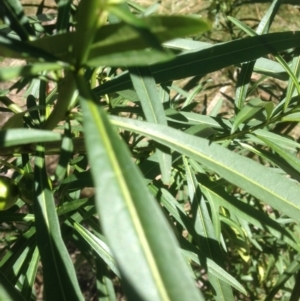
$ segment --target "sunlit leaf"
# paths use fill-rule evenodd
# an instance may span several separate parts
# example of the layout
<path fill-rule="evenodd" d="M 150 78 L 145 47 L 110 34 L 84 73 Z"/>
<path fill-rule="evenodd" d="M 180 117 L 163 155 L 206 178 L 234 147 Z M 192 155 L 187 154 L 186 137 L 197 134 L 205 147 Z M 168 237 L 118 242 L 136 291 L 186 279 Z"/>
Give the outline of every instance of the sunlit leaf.
<path fill-rule="evenodd" d="M 92 172 L 96 188 L 96 203 L 103 229 L 109 240 L 109 244 L 112 250 L 121 273 L 127 295 L 135 300 L 203 300 L 193 283 L 183 259 L 179 252 L 175 238 L 158 205 L 153 199 L 146 188 L 138 170 L 131 160 L 128 151 L 111 125 L 102 109 L 94 104 L 81 79 L 78 78 L 82 109 L 84 114 L 84 124 L 87 135 L 86 140 L 89 158 L 93 163 Z M 127 250 L 129 244 L 131 248 L 130 252 L 120 252 L 120 250 Z M 139 286 L 132 285 L 139 282 Z M 155 220 L 151 217 L 155 216 Z M 143 281 L 139 281 L 142 277 Z"/>
<path fill-rule="evenodd" d="M 208 168 L 214 171 L 229 181 L 242 188 L 259 199 L 269 204 L 276 209 L 298 221 L 300 204 L 298 196 L 300 192 L 300 186 L 296 183 L 248 158 L 241 156 L 205 139 L 189 135 L 165 126 L 153 124 L 150 128 L 144 122 L 117 117 L 112 117 L 113 123 L 119 127 L 145 135 L 177 151 L 198 161 Z"/>

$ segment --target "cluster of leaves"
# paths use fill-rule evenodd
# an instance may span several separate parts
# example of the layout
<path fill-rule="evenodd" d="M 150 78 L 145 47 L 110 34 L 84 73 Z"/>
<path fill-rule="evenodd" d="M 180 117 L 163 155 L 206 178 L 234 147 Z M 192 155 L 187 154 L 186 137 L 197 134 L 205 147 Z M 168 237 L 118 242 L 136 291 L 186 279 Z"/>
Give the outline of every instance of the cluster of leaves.
<path fill-rule="evenodd" d="M 40 261 L 43 269 L 44 300 L 84 300 L 72 260 L 66 246 L 74 246 L 95 272 L 96 300 L 117 300 L 116 289 L 120 280 L 128 300 L 252 300 L 273 300 L 274 296 L 280 300 L 299 300 L 300 256 L 299 220 L 300 202 L 298 143 L 288 135 L 300 121 L 299 94 L 299 57 L 295 54 L 291 62 L 287 62 L 277 53 L 296 47 L 300 40 L 300 32 L 267 33 L 280 4 L 280 0 L 274 0 L 255 32 L 233 17 L 229 19 L 250 37 L 214 45 L 180 37 L 204 33 L 211 28 L 206 21 L 194 17 L 153 15 L 157 4 L 143 10 L 132 1 L 82 0 L 77 7 L 72 1 L 57 0 L 57 15 L 26 16 L 19 1 L 4 0 L 1 8 L 0 53 L 1 57 L 26 60 L 26 65 L 1 68 L 0 81 L 18 80 L 10 89 L 2 90 L 0 100 L 13 115 L 0 130 L 0 155 L 4 156 L 2 172 L 13 167 L 16 183 L 27 173 L 32 173 L 32 206 L 25 204 L 20 198 L 10 210 L 1 212 L 0 217 L 4 234 L 1 239 L 0 284 L 0 300 L 36 300 L 34 285 Z M 231 65 L 240 67 L 232 117 L 225 119 L 220 111 L 222 104 L 221 99 L 208 114 L 195 112 L 194 96 L 205 87 L 200 77 Z M 252 97 L 252 93 L 267 76 L 288 82 L 286 90 L 279 104 Z M 26 111 L 7 96 L 11 89 L 26 87 Z M 47 174 L 45 155 L 59 154 L 58 164 L 50 182 Z M 196 80 L 190 92 L 175 85 L 174 80 L 193 76 Z M 81 192 L 84 187 L 95 187 L 95 196 L 83 197 Z M 262 76 L 254 85 L 250 77 L 254 70 Z M 266 58 L 270 52 L 277 61 Z M 283 124 L 287 130 L 280 133 Z"/>

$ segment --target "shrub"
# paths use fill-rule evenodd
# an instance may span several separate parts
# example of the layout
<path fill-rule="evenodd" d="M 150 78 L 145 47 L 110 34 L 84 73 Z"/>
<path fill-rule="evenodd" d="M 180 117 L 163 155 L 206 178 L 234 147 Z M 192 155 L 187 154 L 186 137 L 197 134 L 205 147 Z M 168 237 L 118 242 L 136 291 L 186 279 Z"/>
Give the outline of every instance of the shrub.
<path fill-rule="evenodd" d="M 210 29 L 209 22 L 196 17 L 152 15 L 155 5 L 145 11 L 132 2 L 82 0 L 77 6 L 70 1 L 57 1 L 57 14 L 25 15 L 21 2 L 4 0 L 0 11 L 3 22 L 0 34 L 0 53 L 2 57 L 25 60 L 26 64 L 0 69 L 0 81 L 16 80 L 13 86 L 1 91 L 1 101 L 12 115 L 0 132 L 0 153 L 4 158 L 2 172 L 13 169 L 13 178 L 19 186 L 19 198 L 14 206 L 0 214 L 2 222 L 2 257 L 0 265 L 1 300 L 36 300 L 34 285 L 41 261 L 44 289 L 43 298 L 47 300 L 84 300 L 82 283 L 77 266 L 84 260 L 92 268 L 96 281 L 95 300 L 115 300 L 121 285 L 128 300 L 250 300 L 272 300 L 279 291 L 283 299 L 298 300 L 299 277 L 293 278 L 299 271 L 299 245 L 298 224 L 300 205 L 298 142 L 291 138 L 290 132 L 299 122 L 299 58 L 295 51 L 291 62 L 286 62 L 279 53 L 298 46 L 300 32 L 267 33 L 281 1 L 274 1 L 255 31 L 231 16 L 230 21 L 250 37 L 213 45 L 184 37 L 202 34 Z M 221 100 L 209 111 L 197 112 L 194 97 L 206 88 L 202 76 L 232 65 L 239 69 L 232 115 L 221 113 Z M 278 103 L 254 97 L 252 92 L 261 84 L 250 81 L 253 71 L 267 77 L 288 81 L 284 94 Z M 25 110 L 8 95 L 11 90 L 25 88 Z M 184 91 L 173 81 L 193 76 L 195 80 L 191 92 Z M 53 174 L 47 172 L 47 155 L 60 155 Z M 85 195 L 82 190 L 93 186 L 95 194 Z M 267 58 L 271 53 L 277 62 Z"/>

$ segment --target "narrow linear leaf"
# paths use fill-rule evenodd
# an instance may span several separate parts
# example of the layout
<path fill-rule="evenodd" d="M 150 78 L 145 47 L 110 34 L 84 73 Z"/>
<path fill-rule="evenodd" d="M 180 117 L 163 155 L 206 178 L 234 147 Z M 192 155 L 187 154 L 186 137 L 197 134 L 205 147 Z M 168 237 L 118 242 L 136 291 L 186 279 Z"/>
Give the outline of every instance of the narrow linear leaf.
<path fill-rule="evenodd" d="M 258 58 L 255 62 L 254 71 L 258 73 L 263 74 L 279 79 L 284 80 L 288 80 L 288 76 L 286 72 L 279 63 L 266 58 Z M 164 46 L 168 48 L 181 50 L 184 51 L 188 51 L 195 50 L 199 51 L 208 48 L 214 47 L 214 44 L 186 39 L 177 38 L 167 42 L 163 43 Z"/>
<path fill-rule="evenodd" d="M 218 265 L 212 260 L 208 258 L 207 259 L 207 264 L 209 272 L 215 276 L 222 281 L 235 288 L 239 291 L 241 292 L 245 295 L 247 295 L 247 293 L 245 289 L 234 277 L 229 274 L 222 268 Z"/>
<path fill-rule="evenodd" d="M 58 90 L 58 98 L 53 110 L 52 111 L 50 115 L 43 125 L 44 130 L 45 129 L 50 130 L 54 129 L 59 122 L 64 119 L 69 107 L 76 98 L 77 96 L 76 86 L 73 75 L 69 70 L 66 74 L 65 78 L 59 83 Z"/>
<path fill-rule="evenodd" d="M 285 150 L 276 144 L 267 139 L 262 137 L 258 135 L 255 135 L 261 140 L 274 151 L 278 154 L 290 165 L 296 170 L 300 173 L 300 159 L 296 156 Z"/>
<path fill-rule="evenodd" d="M 157 89 L 156 84 L 148 67 L 133 67 L 129 69 L 132 82 L 136 92 L 140 99 L 141 104 L 146 118 L 148 122 L 167 125 L 167 121 L 163 105 L 161 100 Z M 171 175 L 172 158 L 169 150 L 163 150 L 157 149 L 156 153 L 157 152 L 160 168 L 162 175 L 162 180 L 165 184 L 169 184 Z"/>
<path fill-rule="evenodd" d="M 56 178 L 58 182 L 62 182 L 65 177 L 66 172 L 69 165 L 68 165 L 72 155 L 73 151 L 73 145 L 72 138 L 71 125 L 69 121 L 68 120 L 65 124 L 64 129 L 64 133 L 62 139 L 61 152 L 59 158 L 58 164 L 55 172 Z"/>
<path fill-rule="evenodd" d="M 292 78 L 290 78 L 287 89 L 285 101 L 284 106 L 284 110 L 286 111 L 292 98 L 294 91 L 296 87 L 294 82 Z M 300 70 L 300 57 L 299 55 L 295 57 L 294 56 L 291 69 L 296 78 L 299 78 Z"/>
<path fill-rule="evenodd" d="M 236 131 L 240 124 L 244 123 L 248 120 L 252 119 L 255 115 L 257 113 L 266 107 L 269 103 L 265 102 L 258 98 L 253 98 L 255 99 L 252 99 L 241 109 L 239 113 L 235 116 L 231 131 L 231 134 L 235 132 Z"/>
<path fill-rule="evenodd" d="M 30 39 L 30 35 L 34 35 L 34 33 L 33 29 L 30 24 L 29 21 L 28 17 L 24 14 L 23 8 L 19 0 L 13 0 L 7 1 L 9 0 L 3 0 L 2 3 L 2 8 L 4 11 L 2 18 L 4 17 L 9 19 L 9 24 L 12 29 L 18 34 L 21 39 L 21 40 L 25 41 Z"/>
<path fill-rule="evenodd" d="M 25 300 L 21 294 L 7 279 L 4 274 L 0 271 L 0 298 L 1 300 L 10 301 L 25 301 Z"/>
<path fill-rule="evenodd" d="M 175 238 L 157 203 L 153 200 L 145 186 L 141 176 L 136 166 L 131 160 L 130 154 L 114 129 L 110 124 L 105 112 L 98 106 L 93 101 L 82 77 L 78 75 L 77 79 L 84 119 L 84 124 L 88 154 L 93 166 L 92 172 L 96 188 L 96 203 L 101 222 L 105 233 L 109 239 L 109 244 L 115 256 L 128 298 L 134 300 L 170 300 L 174 301 L 191 300 L 204 300 L 190 277 L 189 272 L 182 256 L 179 251 Z M 128 252 L 128 245 L 132 246 Z"/>
<path fill-rule="evenodd" d="M 39 251 L 37 246 L 36 245 L 32 254 L 31 259 L 29 263 L 28 267 L 26 271 L 25 276 L 26 281 L 24 281 L 24 283 L 22 287 L 22 295 L 25 296 L 26 296 L 26 300 L 29 300 L 30 297 L 33 292 L 36 276 L 40 258 Z"/>
<path fill-rule="evenodd" d="M 37 148 L 37 154 L 34 172 L 36 181 L 35 184 L 35 188 L 36 198 L 34 204 L 34 208 L 36 228 L 37 242 L 40 253 L 43 268 L 45 295 L 45 299 L 50 300 L 73 301 L 82 301 L 84 300 L 79 288 L 73 264 L 67 250 L 62 238 L 57 214 L 55 208 L 54 198 L 50 190 L 45 166 L 44 149 L 40 144 Z"/>
<path fill-rule="evenodd" d="M 77 9 L 77 19 L 75 35 L 73 36 L 72 49 L 72 54 L 70 58 L 75 59 L 76 64 L 81 65 L 85 63 L 88 57 L 90 51 L 91 45 L 94 39 L 96 32 L 101 26 L 105 24 L 107 13 L 105 10 L 106 1 L 90 0 L 86 0 L 80 2 Z"/>
<path fill-rule="evenodd" d="M 295 122 L 300 122 L 300 112 L 294 112 L 296 113 L 292 113 L 285 116 L 281 119 L 284 122 L 288 121 Z"/>
<path fill-rule="evenodd" d="M 41 72 L 46 70 L 48 71 L 59 70 L 63 68 L 63 65 L 58 63 L 36 63 L 30 65 L 14 67 L 5 67 L 0 69 L 0 81 L 8 81 L 20 76 L 25 77 L 35 76 L 39 74 Z"/>
<path fill-rule="evenodd" d="M 47 50 L 43 50 L 33 46 L 28 43 L 24 43 L 15 39 L 10 38 L 6 36 L 0 34 L 0 54 L 1 56 L 11 58 L 30 59 L 34 61 L 39 61 L 56 62 L 57 58 L 49 53 Z"/>
<path fill-rule="evenodd" d="M 116 266 L 115 261 L 111 252 L 108 246 L 101 240 L 82 226 L 79 224 L 75 222 L 74 225 L 74 229 L 76 229 L 80 235 L 84 238 L 93 249 L 106 263 L 116 275 L 120 278 L 120 275 Z"/>
<path fill-rule="evenodd" d="M 265 300 L 266 301 L 270 301 L 274 300 L 274 297 L 276 294 L 284 285 L 288 280 L 290 278 L 298 272 L 299 272 L 300 268 L 300 257 L 298 254 L 293 261 L 288 265 L 284 272 L 280 275 L 271 291 L 269 293 Z"/>
<path fill-rule="evenodd" d="M 214 226 L 210 217 L 209 210 L 199 188 L 199 186 L 194 174 L 186 158 L 183 158 L 185 168 L 188 187 L 191 204 L 191 210 L 194 217 L 194 225 L 197 235 L 194 236 L 194 240 L 198 245 L 200 249 L 205 255 L 207 259 L 211 259 L 219 265 L 225 265 L 222 256 L 222 252 L 219 243 L 216 238 L 215 233 Z M 230 285 L 217 277 L 213 274 L 209 272 L 209 279 L 215 291 L 215 299 L 220 301 L 225 300 L 235 300 Z"/>
<path fill-rule="evenodd" d="M 10 130 L 0 131 L 0 147 L 7 147 L 26 144 L 32 143 L 43 142 L 60 141 L 61 139 L 61 135 L 60 133 L 40 130 L 30 129 L 8 129 Z"/>
<path fill-rule="evenodd" d="M 201 163 L 211 169 L 230 182 L 235 184 L 259 199 L 270 205 L 276 209 L 298 221 L 300 208 L 299 193 L 300 195 L 300 186 L 296 183 L 286 178 L 252 160 L 234 153 L 219 145 L 202 138 L 192 136 L 171 128 L 154 124 L 150 127 L 145 123 L 140 121 L 117 117 L 111 117 L 112 122 L 117 126 L 138 133 L 145 135 Z"/>
<path fill-rule="evenodd" d="M 247 62 L 242 64 L 242 67 L 238 77 L 238 79 L 236 91 L 235 104 L 236 108 L 240 109 L 242 108 L 247 96 L 248 89 L 250 82 L 251 76 L 254 68 L 255 62 L 256 61 L 250 61 L 252 62 Z"/>
<path fill-rule="evenodd" d="M 57 1 L 58 11 L 56 25 L 57 32 L 59 33 L 63 33 L 68 31 L 69 19 L 69 14 L 71 7 L 72 1 L 70 0 L 59 0 Z"/>
<path fill-rule="evenodd" d="M 246 143 L 239 142 L 239 143 L 243 148 L 248 150 L 252 152 L 262 158 L 268 162 L 277 166 L 280 168 L 289 175 L 296 180 L 300 182 L 300 175 L 298 171 L 292 166 L 286 163 L 286 161 L 277 154 L 257 147 L 254 147 Z"/>
<path fill-rule="evenodd" d="M 131 51 L 131 58 L 139 50 L 143 50 L 150 47 L 149 42 L 145 39 L 131 26 L 121 22 L 115 24 L 105 25 L 97 29 L 88 54 L 88 60 L 91 65 L 93 61 L 103 61 L 104 57 L 117 60 L 118 57 L 122 65 L 126 63 L 119 54 L 128 52 L 127 58 Z M 149 29 L 153 35 L 157 37 L 158 41 L 161 43 L 174 38 L 191 34 L 200 33 L 209 30 L 210 26 L 207 22 L 201 19 L 197 18 L 182 16 L 153 16 L 142 19 Z M 28 42 L 27 44 L 41 50 L 51 53 L 62 61 L 75 63 L 70 55 L 70 50 L 77 35 L 73 32 L 58 34 L 50 37 L 46 37 L 33 41 Z M 78 43 L 84 44 L 80 38 Z M 163 53 L 159 51 L 161 57 Z"/>
<path fill-rule="evenodd" d="M 234 215 L 261 229 L 266 229 L 275 237 L 284 241 L 288 244 L 293 248 L 298 251 L 300 250 L 300 246 L 299 246 L 295 237 L 292 232 L 278 224 L 277 222 L 269 217 L 264 213 L 254 208 L 250 205 L 245 203 L 230 195 L 226 192 L 224 188 L 217 183 L 211 181 L 205 176 L 199 177 L 201 190 L 209 201 L 211 203 L 215 203 L 218 207 L 220 206 L 225 208 L 229 211 L 231 215 Z"/>
<path fill-rule="evenodd" d="M 300 93 L 300 86 L 298 82 L 296 74 L 292 71 L 290 67 L 287 63 L 282 56 L 276 53 L 273 53 L 273 54 L 275 58 L 281 65 L 285 70 L 290 77 L 290 79 L 293 83 L 294 87 L 297 91 L 299 95 Z M 229 17 L 231 21 L 237 25 L 244 31 L 251 36 L 258 36 L 256 35 L 258 34 L 245 24 L 238 20 L 232 17 Z M 286 101 L 287 104 L 285 104 L 285 109 L 287 108 L 289 101 Z"/>
<path fill-rule="evenodd" d="M 98 293 L 98 300 L 101 301 L 117 301 L 113 284 L 113 282 L 108 272 L 108 269 L 106 265 L 100 258 L 96 258 L 95 260 L 96 268 L 96 276 L 97 280 L 96 284 Z"/>
<path fill-rule="evenodd" d="M 169 62 L 149 66 L 151 71 L 157 83 L 194 76 L 200 76 L 223 68 L 229 66 L 257 59 L 269 53 L 275 53 L 294 47 L 298 47 L 300 36 L 300 31 L 295 32 L 273 33 L 263 35 L 245 38 L 215 45 L 205 49 L 192 51 L 179 55 L 173 60 Z M 94 89 L 94 95 L 101 95 L 127 89 L 131 87 L 131 82 L 128 73 L 125 72 L 112 80 Z"/>
<path fill-rule="evenodd" d="M 266 139 L 275 144 L 293 153 L 296 153 L 298 148 L 300 148 L 300 143 L 294 140 L 290 137 L 285 136 L 274 133 L 266 130 L 260 129 L 258 129 L 253 132 L 255 136 L 259 136 Z"/>

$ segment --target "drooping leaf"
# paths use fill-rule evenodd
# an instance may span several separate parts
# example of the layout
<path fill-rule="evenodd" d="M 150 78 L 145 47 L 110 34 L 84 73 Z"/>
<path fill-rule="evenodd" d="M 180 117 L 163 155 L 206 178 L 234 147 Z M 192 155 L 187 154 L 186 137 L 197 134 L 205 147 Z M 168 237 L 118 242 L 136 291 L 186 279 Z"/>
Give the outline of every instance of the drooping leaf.
<path fill-rule="evenodd" d="M 296 183 L 248 158 L 241 156 L 205 139 L 186 134 L 172 128 L 154 124 L 149 128 L 145 122 L 118 117 L 110 117 L 114 124 L 122 128 L 145 135 L 201 163 L 206 167 L 214 171 L 228 181 L 242 188 L 260 200 L 265 202 L 281 212 L 297 220 L 300 209 L 300 204 L 298 196 L 300 192 L 300 186 Z"/>

